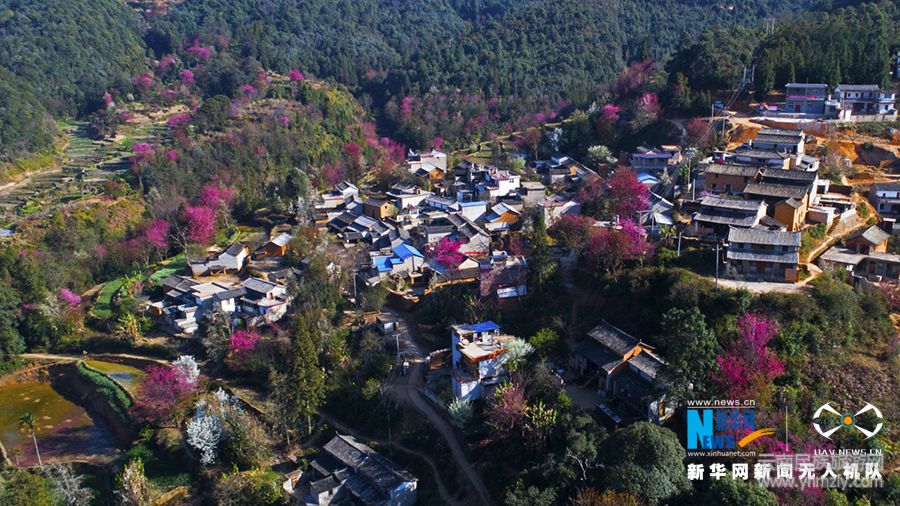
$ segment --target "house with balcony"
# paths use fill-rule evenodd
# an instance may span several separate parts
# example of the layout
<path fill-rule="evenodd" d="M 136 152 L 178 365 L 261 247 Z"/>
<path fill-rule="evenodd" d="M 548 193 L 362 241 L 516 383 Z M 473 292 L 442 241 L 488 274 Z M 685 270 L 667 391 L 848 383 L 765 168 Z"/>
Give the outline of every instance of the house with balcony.
<path fill-rule="evenodd" d="M 750 183 L 744 188 L 744 196 L 748 199 L 764 201 L 768 206 L 768 211 L 776 220 L 784 225 L 791 231 L 799 230 L 805 221 L 809 206 L 816 203 L 818 175 L 816 171 L 788 170 L 777 168 L 767 168 L 762 171 L 759 181 Z"/>
<path fill-rule="evenodd" d="M 885 90 L 874 84 L 855 85 L 847 84 L 840 84 L 835 88 L 833 100 L 837 103 L 833 114 L 839 121 L 897 121 L 896 96 L 893 91 Z"/>
<path fill-rule="evenodd" d="M 667 403 L 664 388 L 656 379 L 665 362 L 655 351 L 653 347 L 603 320 L 602 322 L 589 332 L 587 337 L 574 348 L 572 360 L 575 369 L 580 376 L 590 378 L 589 384 L 596 387 L 600 398 L 599 409 L 620 419 L 641 420 L 660 423 L 674 415 L 674 407 Z"/>
<path fill-rule="evenodd" d="M 448 166 L 447 163 L 448 158 L 446 153 L 432 149 L 430 152 L 418 152 L 410 150 L 407 156 L 406 166 L 409 173 L 424 179 L 436 180 L 443 179 L 447 171 Z"/>
<path fill-rule="evenodd" d="M 874 183 L 869 193 L 869 199 L 880 215 L 893 217 L 900 216 L 900 183 Z"/>
<path fill-rule="evenodd" d="M 638 147 L 636 152 L 631 154 L 631 167 L 635 174 L 639 174 L 643 173 L 655 176 L 658 176 L 661 172 L 677 166 L 683 162 L 683 158 L 680 146 L 672 145 L 664 145 L 659 148 Z"/>
<path fill-rule="evenodd" d="M 783 112 L 787 113 L 820 116 L 825 115 L 825 105 L 828 98 L 828 85 L 821 83 L 788 83 L 785 88 L 785 100 Z"/>
<path fill-rule="evenodd" d="M 488 398 L 496 386 L 506 380 L 508 375 L 505 365 L 506 359 L 504 346 L 515 337 L 501 333 L 501 327 L 492 321 L 451 326 L 451 354 L 452 358 L 451 379 L 454 398 L 473 400 Z"/>
<path fill-rule="evenodd" d="M 801 233 L 755 228 L 750 229 L 730 227 L 727 238 L 727 274 L 731 277 L 737 279 L 761 281 L 774 281 L 794 283 L 798 278 L 800 256 L 799 252 L 801 240 Z"/>

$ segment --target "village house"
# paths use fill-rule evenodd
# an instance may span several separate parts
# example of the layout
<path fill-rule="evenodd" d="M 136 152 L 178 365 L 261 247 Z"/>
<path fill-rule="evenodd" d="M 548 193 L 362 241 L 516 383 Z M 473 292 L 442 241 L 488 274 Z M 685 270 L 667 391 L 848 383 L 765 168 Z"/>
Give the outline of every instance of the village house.
<path fill-rule="evenodd" d="M 744 196 L 748 199 L 765 201 L 771 215 L 791 231 L 799 230 L 805 221 L 808 208 L 811 204 L 816 202 L 816 193 L 818 177 L 815 171 L 788 170 L 773 168 L 768 168 L 763 170 L 758 182 L 749 183 L 744 189 Z"/>
<path fill-rule="evenodd" d="M 331 191 L 321 194 L 315 208 L 324 210 L 335 209 L 344 205 L 349 201 L 359 198 L 359 189 L 349 181 L 345 181 L 337 184 Z"/>
<path fill-rule="evenodd" d="M 727 158 L 730 163 L 787 169 L 790 168 L 791 158 L 789 154 L 770 150 L 751 149 L 745 149 L 737 150 Z"/>
<path fill-rule="evenodd" d="M 761 172 L 761 168 L 755 166 L 711 163 L 705 168 L 705 189 L 710 192 L 716 193 L 737 194 L 741 194 L 749 183 L 754 182 Z"/>
<path fill-rule="evenodd" d="M 870 227 L 852 234 L 843 241 L 845 248 L 851 249 L 858 253 L 864 254 L 875 253 L 887 253 L 890 234 L 889 234 L 877 226 L 874 225 Z"/>
<path fill-rule="evenodd" d="M 870 192 L 869 199 L 880 215 L 885 216 L 900 216 L 900 183 L 874 183 Z"/>
<path fill-rule="evenodd" d="M 374 198 L 367 198 L 363 204 L 363 213 L 364 215 L 377 220 L 382 220 L 396 213 L 397 208 L 392 204 L 390 200 L 372 197 Z"/>
<path fill-rule="evenodd" d="M 540 160 L 533 162 L 534 169 L 541 177 L 543 184 L 556 187 L 560 186 L 577 187 L 582 185 L 589 184 L 598 178 L 598 175 L 592 170 L 567 155 L 558 152 L 551 155 L 550 160 Z"/>
<path fill-rule="evenodd" d="M 615 420 L 634 419 L 660 423 L 670 418 L 674 413 L 674 407 L 667 404 L 665 395 L 657 390 L 657 377 L 661 368 L 665 363 L 655 352 L 654 348 L 610 324 L 603 321 L 588 333 L 588 337 L 576 346 L 573 352 L 573 366 L 580 376 L 596 379 L 596 387 L 601 396 L 597 406 Z"/>
<path fill-rule="evenodd" d="M 493 305 L 501 309 L 506 309 L 515 305 L 527 295 L 527 282 L 528 274 L 526 257 L 519 255 L 510 255 L 504 251 L 494 251 L 490 256 L 480 261 L 478 265 L 479 271 L 480 296 Z"/>
<path fill-rule="evenodd" d="M 833 113 L 839 121 L 893 121 L 897 120 L 896 97 L 893 91 L 885 90 L 874 84 L 855 85 L 845 84 L 839 84 L 834 90 L 834 99 L 837 103 L 836 109 Z"/>
<path fill-rule="evenodd" d="M 194 278 L 210 275 L 216 275 L 239 272 L 246 264 L 250 254 L 249 247 L 240 243 L 234 243 L 225 250 L 213 255 L 203 258 L 189 258 L 188 263 Z"/>
<path fill-rule="evenodd" d="M 290 301 L 286 287 L 278 283 L 251 277 L 237 284 L 225 280 L 202 283 L 174 274 L 162 281 L 164 296 L 160 301 L 150 303 L 149 308 L 164 320 L 176 334 L 191 336 L 197 331 L 201 319 L 215 312 L 220 312 L 245 321 L 246 325 L 257 326 L 275 322 L 283 316 Z"/>
<path fill-rule="evenodd" d="M 797 155 L 803 155 L 805 152 L 805 135 L 802 131 L 764 128 L 759 131 L 754 139 L 750 143 L 753 149 L 764 151 L 772 151 L 780 153 L 787 153 Z"/>
<path fill-rule="evenodd" d="M 800 233 L 760 229 L 749 229 L 730 227 L 727 239 L 727 272 L 729 276 L 738 279 L 790 282 L 796 282 L 798 277 L 799 263 Z"/>
<path fill-rule="evenodd" d="M 476 185 L 480 200 L 487 200 L 493 202 L 502 197 L 517 193 L 520 186 L 521 176 L 517 175 L 505 170 L 500 170 L 494 167 L 490 167 L 484 172 L 482 181 Z"/>
<path fill-rule="evenodd" d="M 327 228 L 341 239 L 349 243 L 365 242 L 370 244 L 378 242 L 381 238 L 388 235 L 393 228 L 380 220 L 371 218 L 370 216 L 359 215 L 349 212 L 344 212 L 328 222 Z"/>
<path fill-rule="evenodd" d="M 657 176 L 663 171 L 668 171 L 671 167 L 676 167 L 683 162 L 683 158 L 680 147 L 676 145 L 664 145 L 659 148 L 638 147 L 636 152 L 631 154 L 630 161 L 632 170 L 637 174 L 644 173 Z"/>
<path fill-rule="evenodd" d="M 453 396 L 458 399 L 476 400 L 489 397 L 493 388 L 507 378 L 507 372 L 505 366 L 506 359 L 504 345 L 514 337 L 500 333 L 501 327 L 491 320 L 479 323 L 456 325 L 451 326 L 451 341 L 452 363 L 451 377 Z"/>
<path fill-rule="evenodd" d="M 293 237 L 290 233 L 283 232 L 270 239 L 260 247 L 256 255 L 260 258 L 282 257 L 286 255 L 288 251 L 288 246 Z"/>
<path fill-rule="evenodd" d="M 564 215 L 569 214 L 579 214 L 581 209 L 581 204 L 573 199 L 567 198 L 557 194 L 546 196 L 540 201 L 539 206 L 542 210 L 545 223 L 549 227 Z"/>
<path fill-rule="evenodd" d="M 821 116 L 825 114 L 825 104 L 828 97 L 828 85 L 819 83 L 788 83 L 786 86 L 785 95 L 784 112 L 791 113 Z"/>
<path fill-rule="evenodd" d="M 483 216 L 484 228 L 489 232 L 495 234 L 507 232 L 518 224 L 522 212 L 503 202 L 500 202 L 491 207 L 490 211 Z"/>
<path fill-rule="evenodd" d="M 422 190 L 414 185 L 395 184 L 385 194 L 395 200 L 394 204 L 398 210 L 404 210 L 418 207 L 426 199 L 434 194 L 433 193 Z"/>
<path fill-rule="evenodd" d="M 459 213 L 450 213 L 429 218 L 426 222 L 416 227 L 415 235 L 419 238 L 419 246 L 423 247 L 435 244 L 443 238 L 448 237 L 453 240 L 462 242 L 459 252 L 470 255 L 478 256 L 487 254 L 490 250 L 491 237 L 483 228 Z"/>
<path fill-rule="evenodd" d="M 432 149 L 430 152 L 420 153 L 410 150 L 408 154 L 406 163 L 408 172 L 415 175 L 432 180 L 436 180 L 443 179 L 447 171 L 448 165 L 448 158 L 446 153 Z"/>
<path fill-rule="evenodd" d="M 520 186 L 520 194 L 524 204 L 527 207 L 537 206 L 544 199 L 546 188 L 544 184 L 536 181 L 523 181 Z"/>
<path fill-rule="evenodd" d="M 694 234 L 701 237 L 713 235 L 723 238 L 727 236 L 730 227 L 749 228 L 756 227 L 766 214 L 767 206 L 764 202 L 733 199 L 708 196 L 701 199 L 700 208 L 692 217 L 691 228 Z"/>
<path fill-rule="evenodd" d="M 323 446 L 322 450 L 305 471 L 297 470 L 287 475 L 283 487 L 290 497 L 292 504 L 307 506 L 335 506 L 342 505 L 365 506 L 411 506 L 417 503 L 417 478 L 412 475 L 352 436 L 338 434 Z"/>
<path fill-rule="evenodd" d="M 420 270 L 426 266 L 424 255 L 411 245 L 406 243 L 401 243 L 385 251 L 370 252 L 371 260 L 372 274 L 366 284 L 373 285 L 388 277 L 399 277 L 408 276 Z"/>
<path fill-rule="evenodd" d="M 479 200 L 474 201 L 469 201 L 459 202 L 460 214 L 470 221 L 477 223 L 483 220 L 483 219 L 488 212 L 488 202 Z"/>
<path fill-rule="evenodd" d="M 872 251 L 868 253 L 862 253 L 850 248 L 834 246 L 821 255 L 817 260 L 821 267 L 847 271 L 855 279 L 865 279 L 870 282 L 893 281 L 900 281 L 900 255 Z"/>

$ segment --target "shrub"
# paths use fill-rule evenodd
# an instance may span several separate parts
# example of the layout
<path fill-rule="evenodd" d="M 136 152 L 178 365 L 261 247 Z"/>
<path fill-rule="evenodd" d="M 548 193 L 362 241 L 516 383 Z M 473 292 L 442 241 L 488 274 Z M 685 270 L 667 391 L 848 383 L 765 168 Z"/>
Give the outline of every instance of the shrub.
<path fill-rule="evenodd" d="M 132 400 L 122 388 L 110 378 L 103 374 L 88 368 L 83 362 L 78 362 L 77 369 L 79 374 L 93 383 L 98 392 L 106 398 L 109 405 L 119 416 L 123 422 L 129 422 L 128 412 L 132 405 Z"/>

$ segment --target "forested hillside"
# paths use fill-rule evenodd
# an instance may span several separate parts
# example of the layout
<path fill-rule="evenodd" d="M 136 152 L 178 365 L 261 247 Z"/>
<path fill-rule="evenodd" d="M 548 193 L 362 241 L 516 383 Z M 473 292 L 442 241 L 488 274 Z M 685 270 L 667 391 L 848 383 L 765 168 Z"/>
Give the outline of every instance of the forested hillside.
<path fill-rule="evenodd" d="M 99 102 L 105 90 L 113 86 L 124 87 L 132 75 L 145 66 L 145 53 L 138 16 L 122 2 L 115 0 L 0 0 L 0 88 L 5 92 L 0 94 L 0 160 L 48 147 L 51 131 L 48 115 L 67 115 L 83 113 Z"/>
<path fill-rule="evenodd" d="M 893 0 L 877 2 L 844 2 L 821 5 L 818 10 L 798 13 L 791 21 L 778 24 L 774 33 L 766 39 L 762 30 L 737 30 L 722 26 L 709 27 L 693 40 L 685 42 L 666 67 L 673 83 L 679 73 L 684 75 L 694 90 L 730 89 L 739 79 L 744 65 L 750 63 L 757 45 L 761 43 L 755 78 L 755 90 L 761 99 L 771 90 L 782 87 L 788 82 L 820 82 L 834 86 L 839 83 L 866 83 L 885 84 L 889 80 L 890 56 L 900 43 L 900 32 L 896 28 L 900 22 L 900 2 Z"/>
<path fill-rule="evenodd" d="M 392 101 L 461 90 L 464 96 L 487 105 L 491 100 L 517 98 L 518 107 L 479 105 L 478 110 L 492 110 L 491 114 L 464 116 L 463 122 L 490 123 L 491 128 L 508 126 L 509 109 L 556 110 L 559 98 L 581 104 L 600 86 L 614 78 L 627 62 L 645 58 L 664 59 L 681 40 L 689 40 L 709 24 L 758 26 L 762 17 L 801 9 L 813 1 L 755 0 L 731 4 L 710 0 L 410 0 L 401 2 L 389 0 L 209 0 L 171 3 L 166 11 L 155 10 L 143 18 L 119 0 L 73 0 L 68 2 L 0 0 L 0 69 L 0 87 L 11 91 L 0 99 L 7 105 L 0 109 L 0 159 L 9 159 L 49 147 L 53 127 L 48 117 L 89 113 L 99 107 L 103 93 L 110 89 L 125 90 L 148 66 L 148 49 L 155 60 L 174 53 L 189 61 L 191 49 L 208 48 L 214 56 L 204 70 L 215 82 L 203 89 L 211 93 L 234 95 L 241 83 L 241 68 L 261 67 L 285 73 L 292 69 L 346 84 L 382 121 L 391 119 L 384 109 Z M 235 56 L 225 64 L 215 56 L 222 52 Z M 482 133 L 468 129 L 470 139 Z M 416 135 L 400 141 L 421 141 Z"/>

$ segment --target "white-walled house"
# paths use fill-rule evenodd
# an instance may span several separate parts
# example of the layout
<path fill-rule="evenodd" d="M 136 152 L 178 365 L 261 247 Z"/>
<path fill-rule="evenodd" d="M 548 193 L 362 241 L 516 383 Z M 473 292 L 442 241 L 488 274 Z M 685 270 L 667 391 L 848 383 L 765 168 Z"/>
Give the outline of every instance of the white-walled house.
<path fill-rule="evenodd" d="M 489 390 L 507 378 L 505 363 L 506 359 L 504 345 L 514 337 L 500 333 L 500 326 L 490 320 L 480 323 L 457 325 L 451 326 L 451 339 L 452 369 L 451 374 L 453 394 L 457 399 L 477 400 L 489 395 Z"/>

